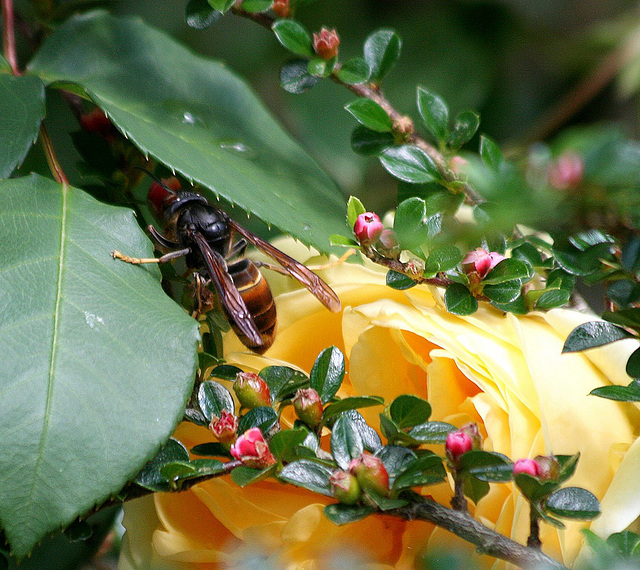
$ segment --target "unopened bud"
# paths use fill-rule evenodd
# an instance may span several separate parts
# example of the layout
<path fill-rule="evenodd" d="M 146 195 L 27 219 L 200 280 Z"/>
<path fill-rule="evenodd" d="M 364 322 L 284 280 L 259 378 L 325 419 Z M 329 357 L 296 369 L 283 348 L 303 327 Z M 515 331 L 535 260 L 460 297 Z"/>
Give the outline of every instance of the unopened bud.
<path fill-rule="evenodd" d="M 450 432 L 447 436 L 445 444 L 445 451 L 448 458 L 453 464 L 456 464 L 461 456 L 473 449 L 473 441 L 470 435 L 460 430 L 452 432 Z"/>
<path fill-rule="evenodd" d="M 315 428 L 321 421 L 323 412 L 323 407 L 321 399 L 317 391 L 314 388 L 298 389 L 293 400 L 293 404 L 297 417 L 311 428 Z"/>
<path fill-rule="evenodd" d="M 454 174 L 459 174 L 463 172 L 465 167 L 469 164 L 467 160 L 457 155 L 452 157 L 449 161 L 449 167 Z"/>
<path fill-rule="evenodd" d="M 340 502 L 344 504 L 351 505 L 356 504 L 360 496 L 360 486 L 356 477 L 350 472 L 340 470 L 336 470 L 332 474 L 329 481 L 333 496 Z"/>
<path fill-rule="evenodd" d="M 236 440 L 238 424 L 238 417 L 225 410 L 222 409 L 220 417 L 214 415 L 209 425 L 209 428 L 214 436 L 220 443 L 227 444 L 231 444 Z"/>
<path fill-rule="evenodd" d="M 584 165 L 582 157 L 578 154 L 574 152 L 566 152 L 558 158 L 549 171 L 548 178 L 551 187 L 561 190 L 565 190 L 576 186 L 582 181 L 584 169 Z"/>
<path fill-rule="evenodd" d="M 525 473 L 532 476 L 538 477 L 540 473 L 538 465 L 536 461 L 532 459 L 519 459 L 513 463 L 513 475 L 515 476 L 521 473 Z"/>
<path fill-rule="evenodd" d="M 351 461 L 349 465 L 349 471 L 356 477 L 358 482 L 363 489 L 385 496 L 389 494 L 389 475 L 382 461 L 373 455 L 363 454 L 361 456 Z"/>
<path fill-rule="evenodd" d="M 539 475 L 540 479 L 545 480 L 557 480 L 560 473 L 560 465 L 557 459 L 554 455 L 542 456 L 540 455 L 535 457 L 534 461 L 535 461 L 538 467 Z"/>
<path fill-rule="evenodd" d="M 257 469 L 263 469 L 276 463 L 276 459 L 270 451 L 260 429 L 256 427 L 248 430 L 241 436 L 237 440 L 230 448 L 230 452 L 233 457 L 241 461 L 245 466 Z"/>
<path fill-rule="evenodd" d="M 364 212 L 357 217 L 353 230 L 359 242 L 364 246 L 370 245 L 376 241 L 384 230 L 383 224 L 377 214 L 370 212 Z"/>
<path fill-rule="evenodd" d="M 276 15 L 280 18 L 286 18 L 290 15 L 290 11 L 289 0 L 274 0 L 273 4 L 272 4 L 271 8 Z"/>
<path fill-rule="evenodd" d="M 337 32 L 335 30 L 329 30 L 323 27 L 319 33 L 313 33 L 313 46 L 316 54 L 323 59 L 328 61 L 336 57 L 338 53 L 338 49 L 340 42 Z"/>
<path fill-rule="evenodd" d="M 233 387 L 234 390 L 242 407 L 250 409 L 263 406 L 271 406 L 270 391 L 268 385 L 261 377 L 254 373 L 248 372 L 241 372 L 237 374 Z"/>
<path fill-rule="evenodd" d="M 466 255 L 462 261 L 462 269 L 468 274 L 474 273 L 481 279 L 485 277 L 496 265 L 505 259 L 504 256 L 496 252 L 489 252 L 482 248 L 477 248 Z"/>

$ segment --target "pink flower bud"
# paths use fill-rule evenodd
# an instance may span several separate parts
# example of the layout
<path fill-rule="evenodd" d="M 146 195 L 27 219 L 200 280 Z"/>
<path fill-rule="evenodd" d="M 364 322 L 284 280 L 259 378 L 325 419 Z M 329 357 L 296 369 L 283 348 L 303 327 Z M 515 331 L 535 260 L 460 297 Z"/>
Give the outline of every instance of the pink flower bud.
<path fill-rule="evenodd" d="M 489 252 L 482 248 L 477 248 L 477 249 L 468 253 L 462 261 L 462 268 L 468 274 L 473 273 L 477 274 L 480 279 L 484 278 L 498 263 L 506 258 L 497 252 Z"/>
<path fill-rule="evenodd" d="M 364 246 L 369 245 L 376 241 L 383 231 L 384 228 L 380 219 L 377 214 L 370 212 L 366 212 L 359 215 L 357 218 L 353 229 L 357 239 Z"/>
<path fill-rule="evenodd" d="M 242 406 L 242 407 L 250 409 L 263 406 L 271 406 L 270 391 L 268 386 L 264 380 L 255 373 L 247 372 L 239 372 L 236 377 L 233 388 Z"/>
<path fill-rule="evenodd" d="M 289 0 L 274 0 L 273 4 L 272 4 L 271 8 L 278 18 L 286 18 L 290 15 L 290 11 Z"/>
<path fill-rule="evenodd" d="M 452 157 L 449 161 L 449 167 L 454 174 L 459 174 L 463 172 L 465 167 L 469 164 L 467 160 L 457 155 Z"/>
<path fill-rule="evenodd" d="M 384 465 L 380 459 L 371 455 L 363 454 L 361 456 L 351 461 L 349 465 L 349 472 L 353 474 L 362 488 L 384 496 L 388 495 L 389 491 L 389 475 Z"/>
<path fill-rule="evenodd" d="M 538 476 L 543 480 L 554 480 L 558 479 L 560 472 L 560 465 L 557 459 L 554 455 L 542 456 L 540 455 L 535 457 L 534 461 L 536 462 L 538 469 Z"/>
<path fill-rule="evenodd" d="M 561 190 L 569 189 L 576 186 L 582 181 L 584 169 L 584 165 L 582 157 L 578 154 L 574 152 L 566 152 L 557 159 L 549 171 L 548 178 L 549 184 L 554 188 Z"/>
<path fill-rule="evenodd" d="M 469 434 L 459 429 L 458 431 L 450 432 L 447 436 L 445 444 L 445 451 L 447 456 L 452 463 L 457 463 L 460 457 L 464 454 L 473 449 L 473 439 Z"/>
<path fill-rule="evenodd" d="M 237 440 L 230 448 L 230 452 L 233 457 L 241 461 L 245 466 L 258 469 L 263 469 L 276 463 L 276 459 L 270 451 L 260 429 L 256 427 L 248 430 L 241 436 Z"/>
<path fill-rule="evenodd" d="M 519 459 L 513 463 L 513 472 L 514 476 L 521 473 L 525 473 L 536 477 L 540 474 L 538 465 L 536 461 L 532 459 Z"/>
<path fill-rule="evenodd" d="M 313 45 L 315 53 L 324 60 L 330 60 L 336 57 L 338 53 L 338 49 L 340 41 L 336 31 L 335 30 L 329 30 L 323 27 L 319 33 L 313 33 Z"/>
<path fill-rule="evenodd" d="M 360 496 L 360 486 L 355 476 L 349 472 L 340 470 L 335 470 L 330 477 L 330 485 L 333 495 L 339 502 L 349 505 L 356 504 Z"/>
<path fill-rule="evenodd" d="M 310 427 L 314 428 L 321 422 L 323 411 L 323 404 L 317 391 L 312 388 L 305 388 L 297 391 L 293 400 L 293 404 L 297 417 Z"/>
<path fill-rule="evenodd" d="M 213 434 L 220 443 L 227 444 L 233 443 L 237 437 L 238 419 L 235 415 L 223 409 L 220 416 L 221 417 L 213 416 L 209 426 L 209 428 Z"/>

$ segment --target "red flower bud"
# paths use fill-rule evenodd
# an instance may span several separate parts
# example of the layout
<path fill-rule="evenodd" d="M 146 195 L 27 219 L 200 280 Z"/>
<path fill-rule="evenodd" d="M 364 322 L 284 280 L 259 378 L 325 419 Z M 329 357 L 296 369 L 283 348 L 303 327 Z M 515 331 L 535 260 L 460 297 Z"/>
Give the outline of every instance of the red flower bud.
<path fill-rule="evenodd" d="M 87 113 L 81 115 L 80 120 L 82 128 L 89 132 L 95 133 L 103 138 L 108 142 L 110 142 L 114 140 L 118 134 L 118 131 L 101 109 L 96 107 Z"/>
<path fill-rule="evenodd" d="M 241 436 L 237 440 L 230 448 L 230 452 L 233 457 L 241 461 L 245 466 L 258 469 L 263 469 L 276 463 L 276 459 L 270 451 L 260 429 L 256 427 L 248 430 Z"/>
<path fill-rule="evenodd" d="M 560 465 L 557 459 L 554 455 L 544 456 L 538 455 L 534 460 L 537 465 L 540 479 L 545 480 L 554 480 L 558 479 L 560 472 Z"/>
<path fill-rule="evenodd" d="M 333 495 L 339 502 L 349 505 L 356 504 L 360 496 L 360 486 L 356 477 L 347 471 L 335 470 L 330 477 L 330 485 Z"/>
<path fill-rule="evenodd" d="M 233 443 L 236 440 L 238 424 L 238 417 L 223 409 L 220 417 L 213 416 L 209 426 L 209 428 L 213 434 L 220 443 L 227 444 Z"/>
<path fill-rule="evenodd" d="M 582 181 L 584 170 L 584 165 L 582 157 L 578 154 L 574 152 L 566 152 L 557 159 L 549 171 L 548 178 L 549 184 L 554 188 L 561 190 L 569 189 L 576 186 Z"/>
<path fill-rule="evenodd" d="M 536 461 L 532 459 L 519 459 L 513 463 L 513 476 L 517 475 L 521 473 L 525 473 L 536 477 L 540 475 L 539 467 Z"/>
<path fill-rule="evenodd" d="M 445 451 L 447 456 L 452 463 L 457 463 L 460 457 L 464 454 L 473 449 L 473 439 L 469 434 L 459 429 L 458 431 L 450 432 L 447 436 L 445 444 Z"/>
<path fill-rule="evenodd" d="M 276 15 L 280 18 L 286 18 L 290 15 L 290 11 L 289 0 L 274 0 L 273 4 L 272 4 L 271 8 Z"/>
<path fill-rule="evenodd" d="M 268 386 L 264 380 L 255 373 L 247 372 L 241 372 L 237 374 L 233 387 L 234 390 L 242 407 L 250 409 L 263 406 L 271 406 L 270 391 Z"/>
<path fill-rule="evenodd" d="M 462 267 L 465 273 L 475 273 L 481 279 L 485 277 L 498 263 L 505 259 L 504 256 L 496 252 L 489 252 L 482 248 L 477 248 L 477 249 L 468 253 L 462 261 Z"/>
<path fill-rule="evenodd" d="M 293 400 L 293 404 L 297 417 L 310 427 L 314 428 L 321 422 L 323 411 L 323 404 L 317 391 L 312 388 L 305 388 L 297 391 Z"/>
<path fill-rule="evenodd" d="M 313 33 L 313 44 L 314 50 L 318 56 L 325 60 L 330 60 L 337 56 L 340 41 L 336 31 L 335 30 L 329 30 L 323 27 L 319 33 Z"/>
<path fill-rule="evenodd" d="M 384 465 L 380 459 L 371 455 L 363 454 L 361 456 L 351 461 L 349 465 L 349 472 L 353 474 L 362 488 L 384 496 L 388 495 L 389 489 L 389 475 Z"/>
<path fill-rule="evenodd" d="M 369 245 L 376 241 L 383 231 L 384 228 L 380 219 L 377 214 L 370 212 L 366 212 L 359 215 L 357 218 L 353 229 L 357 239 L 364 246 Z"/>

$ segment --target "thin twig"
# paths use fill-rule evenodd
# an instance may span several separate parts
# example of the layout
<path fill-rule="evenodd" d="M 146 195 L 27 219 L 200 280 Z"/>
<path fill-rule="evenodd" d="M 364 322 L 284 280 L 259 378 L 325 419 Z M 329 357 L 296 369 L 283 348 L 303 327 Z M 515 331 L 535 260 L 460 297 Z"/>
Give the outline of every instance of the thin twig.
<path fill-rule="evenodd" d="M 401 517 L 406 520 L 423 520 L 434 524 L 449 531 L 476 546 L 479 553 L 510 562 L 524 568 L 551 568 L 559 570 L 568 570 L 565 566 L 544 554 L 539 550 L 527 547 L 512 540 L 485 526 L 467 513 L 453 510 L 443 506 L 432 500 L 424 498 L 416 499 L 407 506 L 392 510 L 385 513 Z"/>
<path fill-rule="evenodd" d="M 21 75 L 18 65 L 17 58 L 15 40 L 15 32 L 14 28 L 15 22 L 12 0 L 2 0 L 3 43 L 3 52 L 4 56 L 11 68 L 13 75 Z"/>

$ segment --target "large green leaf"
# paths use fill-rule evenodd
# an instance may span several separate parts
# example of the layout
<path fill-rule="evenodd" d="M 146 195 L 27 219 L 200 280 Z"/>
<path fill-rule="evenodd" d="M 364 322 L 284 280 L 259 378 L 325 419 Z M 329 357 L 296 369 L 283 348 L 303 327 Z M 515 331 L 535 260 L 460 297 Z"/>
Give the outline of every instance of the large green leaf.
<path fill-rule="evenodd" d="M 112 259 L 109 252 L 116 248 L 142 257 L 152 255 L 151 246 L 129 210 L 103 205 L 76 188 L 67 188 L 36 175 L 1 182 L 0 243 L 5 244 L 0 261 L 0 343 L 2 350 L 0 379 L 0 522 L 16 555 L 21 556 L 50 531 L 70 523 L 75 517 L 113 494 L 152 457 L 179 421 L 191 388 L 196 365 L 197 324 L 161 291 L 158 268 L 134 266 Z"/>
<path fill-rule="evenodd" d="M 112 17 L 100 11 L 89 16 L 72 18 L 54 32 L 31 64 L 30 69 L 48 82 L 71 82 L 79 84 L 138 147 L 168 166 L 270 224 L 323 251 L 328 251 L 330 235 L 344 233 L 344 202 L 336 185 L 283 129 L 271 116 L 248 86 L 221 63 L 197 56 L 173 40 L 137 19 Z"/>
<path fill-rule="evenodd" d="M 45 100 L 44 85 L 39 78 L 31 76 L 17 76 L 0 74 L 0 142 L 0 178 L 8 178 L 15 168 L 21 163 L 37 137 L 40 124 L 45 114 Z"/>

